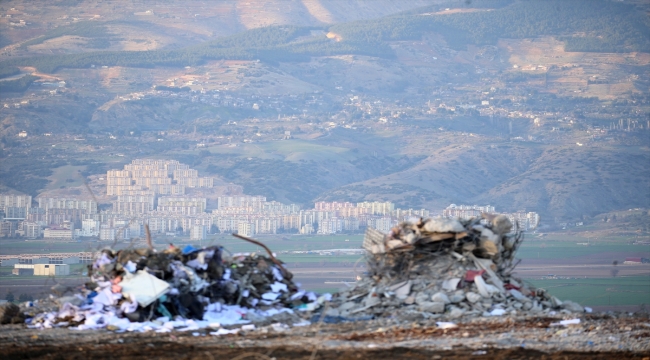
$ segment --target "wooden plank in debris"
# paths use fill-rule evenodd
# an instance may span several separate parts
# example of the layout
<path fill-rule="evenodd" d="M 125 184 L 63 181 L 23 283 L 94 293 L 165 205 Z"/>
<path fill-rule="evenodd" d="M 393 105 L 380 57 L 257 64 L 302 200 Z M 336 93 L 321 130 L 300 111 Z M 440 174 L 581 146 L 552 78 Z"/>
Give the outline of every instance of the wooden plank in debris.
<path fill-rule="evenodd" d="M 427 243 L 445 240 L 450 239 L 452 239 L 456 237 L 456 233 L 432 233 L 426 237 L 422 238 L 419 242 L 423 244 L 427 244 Z"/>

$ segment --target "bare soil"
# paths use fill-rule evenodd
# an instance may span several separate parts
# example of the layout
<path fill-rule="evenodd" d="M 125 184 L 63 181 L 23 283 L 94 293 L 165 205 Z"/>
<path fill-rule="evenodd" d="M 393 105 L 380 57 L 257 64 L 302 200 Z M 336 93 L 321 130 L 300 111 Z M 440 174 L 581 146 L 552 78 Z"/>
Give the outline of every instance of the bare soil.
<path fill-rule="evenodd" d="M 650 354 L 650 326 L 647 313 L 639 313 L 634 316 L 586 315 L 581 324 L 567 328 L 549 327 L 559 319 L 541 317 L 476 319 L 458 323 L 458 328 L 444 330 L 437 328 L 433 320 L 415 321 L 388 319 L 335 324 L 318 324 L 277 332 L 263 327 L 244 333 L 219 337 L 209 335 L 204 329 L 198 332 L 146 333 L 117 333 L 109 331 L 77 331 L 65 329 L 32 330 L 20 325 L 0 326 L 0 347 L 3 359 L 29 359 L 33 358 L 66 359 L 137 358 L 144 357 L 162 359 L 226 358 L 233 359 L 310 359 L 315 351 L 314 359 L 356 359 L 360 358 L 389 359 L 403 358 L 414 359 L 465 359 L 469 358 L 498 359 L 647 359 Z"/>

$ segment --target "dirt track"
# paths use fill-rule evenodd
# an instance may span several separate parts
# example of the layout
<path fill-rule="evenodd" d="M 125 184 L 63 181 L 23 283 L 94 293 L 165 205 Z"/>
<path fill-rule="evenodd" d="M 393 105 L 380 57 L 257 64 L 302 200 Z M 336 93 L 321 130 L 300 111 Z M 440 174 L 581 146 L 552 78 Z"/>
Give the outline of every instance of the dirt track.
<path fill-rule="evenodd" d="M 355 359 L 362 358 L 385 359 L 464 359 L 469 358 L 496 359 L 647 359 L 650 355 L 650 326 L 647 314 L 637 314 L 633 318 L 625 315 L 621 318 L 605 315 L 586 315 L 580 325 L 567 328 L 549 327 L 557 318 L 532 317 L 512 319 L 508 318 L 478 319 L 459 324 L 459 328 L 444 330 L 438 329 L 432 320 L 399 321 L 387 319 L 362 322 L 314 325 L 278 332 L 262 327 L 250 332 L 218 337 L 206 335 L 207 331 L 160 333 L 116 333 L 108 331 L 90 331 L 80 332 L 64 329 L 32 330 L 16 325 L 0 326 L 0 347 L 3 359 L 25 359 L 38 358 L 57 359 L 146 358 L 167 359 L 217 359 L 221 358 L 256 359 L 309 359 L 316 349 L 315 359 Z"/>

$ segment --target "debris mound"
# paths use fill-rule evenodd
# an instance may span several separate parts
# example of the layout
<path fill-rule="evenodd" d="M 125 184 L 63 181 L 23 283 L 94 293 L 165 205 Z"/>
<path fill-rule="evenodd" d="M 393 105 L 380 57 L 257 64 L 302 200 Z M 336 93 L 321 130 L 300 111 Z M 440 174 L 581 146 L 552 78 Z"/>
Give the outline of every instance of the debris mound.
<path fill-rule="evenodd" d="M 182 249 L 172 246 L 160 253 L 150 248 L 120 250 L 105 249 L 98 253 L 93 264 L 88 266 L 90 281 L 72 295 L 63 295 L 55 300 L 59 307 L 57 310 L 43 313 L 33 312 L 27 322 L 29 326 L 35 328 L 70 327 L 80 330 L 106 328 L 111 330 L 167 332 L 176 329 L 194 330 L 208 327 L 217 329 L 224 325 L 243 324 L 267 320 L 274 316 L 281 318 L 283 323 L 297 323 L 304 322 L 293 310 L 313 310 L 326 300 L 313 293 L 300 290 L 299 285 L 292 281 L 292 276 L 270 252 L 268 257 L 252 254 L 230 256 L 219 246 L 196 248 L 189 245 Z M 221 330 L 213 335 L 228 333 Z"/>
<path fill-rule="evenodd" d="M 515 254 L 523 240 L 523 233 L 504 215 L 484 214 L 483 218 L 461 219 L 433 218 L 412 223 L 402 222 L 386 234 L 373 229 L 367 230 L 363 245 L 367 252 L 367 271 L 364 277 L 351 288 L 334 295 L 330 308 L 326 312 L 326 319 L 333 322 L 380 317 L 396 317 L 457 318 L 464 316 L 487 316 L 549 313 L 553 311 L 565 313 L 586 311 L 580 304 L 569 301 L 563 302 L 541 290 L 531 289 L 512 274 L 516 265 Z"/>

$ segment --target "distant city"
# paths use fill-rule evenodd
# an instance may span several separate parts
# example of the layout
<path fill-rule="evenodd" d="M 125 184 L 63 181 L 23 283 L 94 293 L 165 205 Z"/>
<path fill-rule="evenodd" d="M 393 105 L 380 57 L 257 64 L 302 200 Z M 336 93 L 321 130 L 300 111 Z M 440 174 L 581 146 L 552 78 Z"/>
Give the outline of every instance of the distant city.
<path fill-rule="evenodd" d="M 209 234 L 234 232 L 247 236 L 262 234 L 292 233 L 325 235 L 341 233 L 358 233 L 369 227 L 388 233 L 398 222 L 411 219 L 433 217 L 469 218 L 497 212 L 493 206 L 463 205 L 453 204 L 442 210 L 396 208 L 393 202 L 316 202 L 313 209 L 302 209 L 300 205 L 269 201 L 263 196 L 241 195 L 217 197 L 216 208 L 208 210 L 208 198 L 192 196 L 192 189 L 209 189 L 214 187 L 214 179 L 210 177 L 199 177 L 198 171 L 175 160 L 136 159 L 122 169 L 108 171 L 106 177 L 106 194 L 114 198 L 110 209 L 99 211 L 97 202 L 89 194 L 84 198 L 69 198 L 37 197 L 34 207 L 32 197 L 27 195 L 0 194 L 0 237 L 11 238 L 42 239 L 56 241 L 72 241 L 76 239 L 93 238 L 103 241 L 124 240 L 144 237 L 146 223 L 152 234 L 186 237 L 195 241 L 207 239 Z M 537 228 L 540 216 L 534 212 L 520 211 L 506 214 L 524 230 Z"/>

